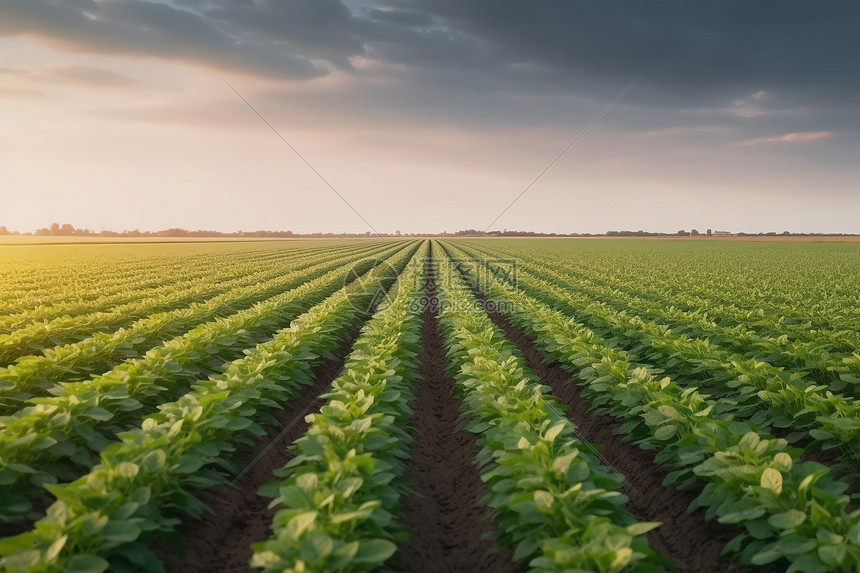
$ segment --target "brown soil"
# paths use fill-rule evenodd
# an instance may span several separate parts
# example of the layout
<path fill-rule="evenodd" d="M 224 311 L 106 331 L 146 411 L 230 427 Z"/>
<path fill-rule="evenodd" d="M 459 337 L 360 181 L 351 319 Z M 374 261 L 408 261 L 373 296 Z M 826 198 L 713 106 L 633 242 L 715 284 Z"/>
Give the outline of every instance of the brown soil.
<path fill-rule="evenodd" d="M 661 485 L 668 472 L 661 466 L 654 464 L 654 454 L 625 441 L 615 433 L 620 423 L 612 417 L 590 413 L 585 399 L 581 398 L 581 389 L 571 381 L 571 375 L 558 364 L 547 364 L 544 356 L 524 333 L 499 313 L 491 313 L 491 318 L 523 355 L 529 367 L 539 376 L 541 383 L 551 387 L 551 393 L 567 410 L 567 417 L 576 424 L 578 437 L 583 441 L 601 445 L 596 454 L 602 463 L 625 477 L 623 491 L 629 498 L 626 508 L 639 520 L 662 522 L 662 526 L 646 534 L 651 548 L 670 559 L 683 571 L 705 573 L 728 571 L 730 565 L 720 561 L 719 555 L 726 543 L 739 533 L 739 529 L 704 520 L 704 511 L 700 509 L 691 514 L 686 510 L 696 496 L 696 492 Z"/>
<path fill-rule="evenodd" d="M 318 410 L 322 403 L 321 395 L 327 391 L 340 372 L 357 332 L 353 332 L 337 352 L 316 369 L 314 385 L 303 387 L 296 399 L 291 400 L 287 408 L 270 412 L 281 425 L 266 427 L 267 435 L 257 439 L 253 448 L 241 447 L 240 452 L 249 463 L 257 459 L 233 487 L 225 485 L 201 491 L 195 495 L 214 511 L 198 519 L 186 519 L 177 530 L 183 545 L 183 555 L 179 555 L 163 540 L 156 541 L 151 548 L 163 562 L 167 571 L 188 572 L 198 571 L 231 573 L 250 570 L 249 563 L 253 553 L 250 544 L 266 540 L 272 534 L 271 523 L 276 510 L 267 508 L 271 499 L 257 495 L 258 488 L 274 477 L 273 472 L 283 466 L 295 456 L 288 447 L 307 431 L 305 416 Z"/>
<path fill-rule="evenodd" d="M 445 354 L 434 309 L 429 308 L 423 312 L 420 363 L 421 380 L 417 386 L 414 400 L 409 404 L 415 413 L 411 423 L 417 431 L 405 468 L 415 492 L 404 499 L 405 515 L 401 522 L 412 537 L 400 544 L 392 564 L 393 569 L 401 571 L 443 572 L 506 572 L 523 570 L 523 565 L 512 562 L 512 550 L 493 551 L 493 541 L 483 538 L 494 530 L 489 509 L 477 504 L 487 491 L 475 465 L 475 458 L 479 450 L 474 434 L 458 429 L 464 423 L 459 411 L 461 401 L 453 398 L 454 381 L 445 374 Z M 435 295 L 431 284 L 427 294 L 431 297 Z"/>

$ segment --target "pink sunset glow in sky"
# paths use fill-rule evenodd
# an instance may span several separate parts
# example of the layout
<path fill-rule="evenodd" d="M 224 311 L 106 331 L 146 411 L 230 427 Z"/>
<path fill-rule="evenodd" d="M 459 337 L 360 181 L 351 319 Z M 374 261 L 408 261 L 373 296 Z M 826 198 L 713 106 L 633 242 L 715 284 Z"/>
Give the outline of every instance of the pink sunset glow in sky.
<path fill-rule="evenodd" d="M 634 78 L 637 84 L 492 227 L 564 233 L 628 229 L 670 232 L 680 229 L 860 233 L 857 49 L 860 39 L 851 30 L 858 7 L 839 3 L 785 3 L 778 14 L 758 13 L 753 5 L 737 0 L 716 5 L 616 3 L 402 1 L 392 2 L 286 1 L 0 0 L 0 225 L 25 232 L 57 222 L 99 230 L 186 228 L 220 230 L 367 231 L 367 226 L 229 89 L 230 82 L 378 232 L 433 232 L 486 227 Z"/>

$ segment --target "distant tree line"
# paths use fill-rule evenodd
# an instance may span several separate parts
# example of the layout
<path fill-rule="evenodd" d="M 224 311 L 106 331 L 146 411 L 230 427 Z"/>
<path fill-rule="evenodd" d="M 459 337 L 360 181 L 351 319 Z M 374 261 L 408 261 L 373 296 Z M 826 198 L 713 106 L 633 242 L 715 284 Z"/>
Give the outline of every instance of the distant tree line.
<path fill-rule="evenodd" d="M 369 230 L 363 233 L 295 233 L 291 231 L 276 231 L 266 230 L 226 232 L 203 230 L 190 230 L 182 228 L 173 228 L 157 231 L 124 230 L 120 232 L 105 230 L 99 232 L 84 228 L 79 229 L 69 224 L 54 223 L 49 227 L 41 228 L 32 233 L 13 231 L 8 230 L 6 226 L 0 226 L 0 235 L 70 236 L 135 238 L 140 237 L 213 237 L 236 238 L 356 238 L 377 236 L 386 237 L 428 237 L 432 236 L 445 237 L 575 237 L 686 237 L 703 235 L 696 228 L 688 231 L 682 229 L 674 233 L 664 233 L 643 231 L 611 230 L 603 234 L 581 233 L 572 233 L 564 234 L 527 231 L 492 230 L 484 232 L 474 229 L 459 230 L 453 233 L 402 233 L 398 230 L 393 233 L 372 234 Z M 857 236 L 856 234 L 840 233 L 793 233 L 785 230 L 781 233 L 771 232 L 750 233 L 740 232 L 732 234 L 736 236 Z M 728 236 L 729 232 L 706 229 L 705 236 Z"/>

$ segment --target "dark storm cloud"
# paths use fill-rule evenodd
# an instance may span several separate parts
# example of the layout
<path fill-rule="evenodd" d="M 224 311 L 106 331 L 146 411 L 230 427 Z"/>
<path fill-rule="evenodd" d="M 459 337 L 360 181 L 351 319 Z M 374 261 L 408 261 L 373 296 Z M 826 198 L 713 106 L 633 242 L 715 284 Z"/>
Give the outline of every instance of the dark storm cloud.
<path fill-rule="evenodd" d="M 367 10 L 366 14 L 370 19 L 381 22 L 387 22 L 398 25 L 416 27 L 428 27 L 436 24 L 436 19 L 428 13 L 417 10 L 398 10 L 388 9 L 384 10 L 374 8 Z"/>
<path fill-rule="evenodd" d="M 476 108 L 483 96 L 489 100 L 484 117 L 499 106 L 508 110 L 502 122 L 517 123 L 516 105 L 525 97 L 541 97 L 562 116 L 567 108 L 559 98 L 575 95 L 605 103 L 629 81 L 639 79 L 635 88 L 612 114 L 610 122 L 623 124 L 627 130 L 650 130 L 665 126 L 719 125 L 729 127 L 737 139 L 776 139 L 788 133 L 860 129 L 860 116 L 856 103 L 860 90 L 860 34 L 855 34 L 855 23 L 860 20 L 860 4 L 826 0 L 822 2 L 729 0 L 711 3 L 670 0 L 648 2 L 593 0 L 570 2 L 547 0 L 516 2 L 509 0 L 410 0 L 395 4 L 408 14 L 423 13 L 426 19 L 411 18 L 416 25 L 400 27 L 404 34 L 368 43 L 368 53 L 376 59 L 400 64 L 414 73 L 411 83 L 444 99 L 469 99 L 465 92 L 474 91 Z M 363 11 L 367 19 L 380 18 L 378 11 Z"/>
<path fill-rule="evenodd" d="M 0 0 L 0 36 L 31 35 L 78 50 L 115 55 L 154 56 L 276 77 L 305 78 L 315 77 L 327 73 L 308 59 L 280 46 L 265 42 L 234 28 L 224 28 L 215 21 L 193 12 L 158 3 L 130 0 L 107 0 L 99 3 L 86 0 Z"/>
<path fill-rule="evenodd" d="M 558 99 L 572 96 L 605 102 L 634 77 L 640 81 L 613 116 L 624 119 L 629 128 L 647 130 L 663 124 L 688 125 L 717 123 L 750 131 L 742 137 L 767 139 L 794 132 L 832 130 L 860 125 L 855 103 L 860 91 L 860 37 L 853 29 L 860 16 L 860 4 L 825 0 L 821 2 L 728 0 L 708 3 L 683 0 L 623 1 L 404 0 L 397 2 L 318 0 L 174 0 L 168 4 L 135 0 L 0 0 L 0 36 L 31 35 L 84 51 L 174 59 L 268 77 L 310 79 L 341 69 L 364 82 L 359 92 L 341 96 L 368 98 L 362 105 L 383 107 L 390 113 L 424 112 L 461 122 L 514 123 L 542 113 L 512 114 L 525 98 L 540 97 L 555 105 Z M 383 65 L 352 68 L 355 56 Z"/>
<path fill-rule="evenodd" d="M 728 0 L 708 3 L 679 0 L 635 1 L 590 0 L 577 2 L 490 0 L 408 0 L 383 5 L 344 3 L 338 0 L 234 1 L 176 0 L 172 5 L 138 0 L 0 0 L 0 35 L 31 34 L 106 53 L 133 53 L 192 60 L 266 75 L 304 77 L 325 73 L 309 60 L 324 59 L 334 66 L 349 68 L 348 57 L 366 54 L 385 62 L 469 71 L 495 85 L 507 79 L 509 89 L 569 89 L 593 81 L 611 82 L 640 76 L 642 84 L 681 93 L 785 89 L 822 97 L 850 97 L 860 88 L 860 35 L 854 32 L 860 17 L 860 4 L 826 0 L 821 2 Z"/>
<path fill-rule="evenodd" d="M 296 0 L 272 2 L 255 2 L 251 0 L 237 0 L 230 2 L 185 2 L 184 5 L 214 25 L 245 41 L 253 40 L 269 42 L 288 53 L 304 57 L 313 57 L 325 59 L 337 67 L 351 68 L 347 58 L 364 52 L 364 40 L 360 37 L 363 26 L 339 0 Z"/>
<path fill-rule="evenodd" d="M 860 35 L 856 34 L 856 23 L 860 18 L 860 4 L 826 0 L 821 2 L 728 0 L 708 3 L 671 0 L 645 2 L 594 0 L 576 2 L 489 0 L 414 0 L 411 9 L 423 11 L 455 29 L 491 44 L 506 64 L 539 63 L 562 82 L 567 74 L 610 79 L 640 77 L 644 83 L 684 92 L 787 88 L 823 97 L 843 97 L 855 95 L 860 85 Z"/>

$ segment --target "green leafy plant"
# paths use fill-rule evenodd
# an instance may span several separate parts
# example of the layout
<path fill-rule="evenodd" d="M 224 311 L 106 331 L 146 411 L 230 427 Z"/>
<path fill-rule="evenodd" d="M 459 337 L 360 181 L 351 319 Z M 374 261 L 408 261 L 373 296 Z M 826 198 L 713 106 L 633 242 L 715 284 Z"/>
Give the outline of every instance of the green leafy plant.
<path fill-rule="evenodd" d="M 514 303 L 509 317 L 531 336 L 545 353 L 570 370 L 594 408 L 628 421 L 620 429 L 642 447 L 658 450 L 657 461 L 678 468 L 668 477 L 668 483 L 683 486 L 701 482 L 706 488 L 695 504 L 707 505 L 711 517 L 742 526 L 747 530 L 728 545 L 725 551 L 746 564 L 788 563 L 788 570 L 853 571 L 860 560 L 860 548 L 851 535 L 860 522 L 860 510 L 847 514 L 848 496 L 843 494 L 846 484 L 833 480 L 827 467 L 813 462 L 798 463 L 799 450 L 789 448 L 786 441 L 770 437 L 753 424 L 733 421 L 730 416 L 715 414 L 716 403 L 692 388 L 682 388 L 668 377 L 658 378 L 648 368 L 631 363 L 626 353 L 605 346 L 600 338 L 581 324 L 520 291 L 514 292 L 492 281 L 486 283 L 489 296 Z M 744 472 L 732 467 L 728 472 L 737 479 L 724 479 L 718 464 L 748 454 L 742 445 L 754 442 L 755 460 L 751 463 L 741 462 Z M 793 509 L 806 516 L 786 533 L 785 522 L 768 517 Z M 789 552 L 782 536 L 788 533 L 804 541 Z M 798 485 L 795 487 L 776 487 L 778 482 Z M 835 543 L 839 549 L 826 548 Z"/>
<path fill-rule="evenodd" d="M 396 293 L 363 328 L 341 376 L 335 380 L 319 413 L 308 415 L 309 429 L 293 446 L 296 456 L 283 470 L 290 476 L 277 486 L 278 493 L 273 502 L 279 509 L 273 521 L 273 534 L 268 540 L 254 545 L 253 567 L 267 571 L 368 571 L 378 569 L 396 550 L 394 541 L 404 537 L 393 518 L 408 487 L 400 460 L 408 456 L 408 446 L 412 441 L 407 429 L 412 412 L 406 404 L 412 398 L 411 383 L 416 378 L 420 317 L 409 309 L 423 294 L 423 256 L 414 259 L 398 280 Z"/>
<path fill-rule="evenodd" d="M 442 311 L 440 322 L 448 351 L 451 373 L 464 400 L 464 408 L 471 420 L 465 428 L 477 434 L 482 449 L 478 461 L 489 492 L 483 501 L 498 512 L 497 519 L 501 527 L 500 543 L 516 546 L 514 558 L 528 560 L 533 571 L 651 571 L 672 569 L 671 563 L 651 551 L 642 535 L 659 524 L 638 522 L 624 510 L 625 496 L 619 492 L 623 480 L 602 466 L 575 436 L 573 425 L 563 415 L 560 408 L 539 384 L 510 344 L 492 323 L 447 260 L 440 262 L 440 276 L 445 277 L 439 297 Z"/>
<path fill-rule="evenodd" d="M 301 385 L 310 383 L 313 366 L 341 343 L 349 327 L 360 323 L 364 317 L 354 304 L 355 299 L 376 297 L 378 284 L 355 284 L 340 290 L 292 322 L 290 327 L 279 332 L 272 341 L 259 345 L 244 358 L 234 362 L 220 375 L 198 383 L 193 390 L 175 401 L 160 405 L 158 413 L 147 417 L 139 427 L 119 435 L 122 441 L 111 444 L 100 453 L 101 462 L 82 478 L 63 486 L 47 486 L 58 499 L 30 532 L 0 541 L 1 565 L 8 571 L 57 571 L 75 567 L 80 560 L 89 563 L 93 571 L 102 571 L 112 564 L 129 564 L 149 570 L 160 570 L 160 563 L 150 556 L 141 540 L 158 532 L 171 531 L 182 513 L 198 516 L 206 509 L 189 490 L 223 482 L 222 469 L 234 474 L 237 470 L 224 455 L 233 451 L 236 444 L 263 433 L 259 423 L 272 421 L 268 410 L 292 398 Z M 401 251 L 395 266 L 403 267 L 418 246 Z M 384 274 L 388 270 L 377 265 L 373 272 Z"/>

